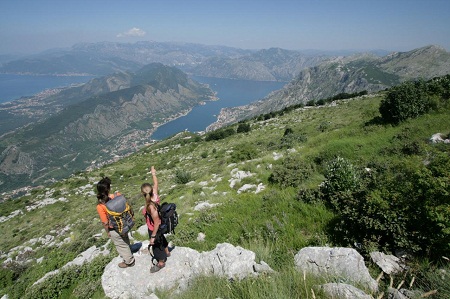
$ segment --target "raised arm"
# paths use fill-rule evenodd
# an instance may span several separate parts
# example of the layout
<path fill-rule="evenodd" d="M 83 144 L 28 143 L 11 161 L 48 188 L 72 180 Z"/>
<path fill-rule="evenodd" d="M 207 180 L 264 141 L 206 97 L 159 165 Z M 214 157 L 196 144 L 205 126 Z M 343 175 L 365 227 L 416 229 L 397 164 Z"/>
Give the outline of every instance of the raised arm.
<path fill-rule="evenodd" d="M 154 166 L 151 166 L 151 171 L 153 182 L 153 193 L 155 194 L 159 194 L 158 191 L 158 182 L 156 174 L 156 170 L 155 170 Z"/>

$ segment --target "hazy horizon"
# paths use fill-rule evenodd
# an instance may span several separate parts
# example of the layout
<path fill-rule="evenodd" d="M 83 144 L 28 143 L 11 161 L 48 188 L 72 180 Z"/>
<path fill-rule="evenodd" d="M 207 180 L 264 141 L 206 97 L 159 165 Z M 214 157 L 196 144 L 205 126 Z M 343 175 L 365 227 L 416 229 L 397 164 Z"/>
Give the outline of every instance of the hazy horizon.
<path fill-rule="evenodd" d="M 243 0 L 214 1 L 198 0 L 185 1 L 175 0 L 134 1 L 130 2 L 103 0 L 85 1 L 31 0 L 0 1 L 0 54 L 33 54 L 56 48 L 68 48 L 77 43 L 90 43 L 103 41 L 133 43 L 138 41 L 183 42 L 210 45 L 220 45 L 245 49 L 264 49 L 275 47 L 291 50 L 317 50 L 321 51 L 366 50 L 406 51 L 432 44 L 441 46 L 448 51 L 450 47 L 450 1 L 442 0 L 380 0 L 376 1 L 356 0 L 319 0 L 315 1 L 297 0 Z"/>

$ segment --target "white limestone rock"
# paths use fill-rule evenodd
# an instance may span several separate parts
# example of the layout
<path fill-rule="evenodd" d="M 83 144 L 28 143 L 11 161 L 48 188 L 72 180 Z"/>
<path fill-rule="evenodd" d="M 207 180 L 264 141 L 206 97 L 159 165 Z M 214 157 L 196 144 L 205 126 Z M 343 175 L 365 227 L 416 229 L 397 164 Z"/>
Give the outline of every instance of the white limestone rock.
<path fill-rule="evenodd" d="M 165 267 L 156 273 L 150 273 L 151 261 L 150 255 L 142 254 L 135 255 L 135 266 L 128 268 L 122 269 L 117 266 L 121 261 L 120 257 L 113 259 L 105 268 L 102 278 L 102 285 L 105 295 L 113 299 L 118 298 L 122 298 L 132 289 L 134 298 L 144 298 L 152 293 L 157 289 L 168 289 L 175 288 L 178 292 L 184 290 L 188 287 L 190 281 L 200 275 L 215 275 L 229 278 L 238 279 L 258 274 L 254 269 L 256 264 L 254 253 L 240 247 L 236 247 L 227 243 L 217 244 L 214 250 L 200 253 L 195 250 L 184 247 L 175 247 L 167 261 Z"/>
<path fill-rule="evenodd" d="M 347 248 L 337 247 L 333 248 L 327 247 L 305 247 L 298 252 L 294 257 L 297 270 L 303 272 L 310 273 L 314 275 L 321 276 L 339 277 L 350 283 L 360 283 L 372 291 L 376 291 L 378 288 L 378 283 L 371 277 L 367 268 L 364 263 L 364 259 L 357 251 L 351 248 Z"/>

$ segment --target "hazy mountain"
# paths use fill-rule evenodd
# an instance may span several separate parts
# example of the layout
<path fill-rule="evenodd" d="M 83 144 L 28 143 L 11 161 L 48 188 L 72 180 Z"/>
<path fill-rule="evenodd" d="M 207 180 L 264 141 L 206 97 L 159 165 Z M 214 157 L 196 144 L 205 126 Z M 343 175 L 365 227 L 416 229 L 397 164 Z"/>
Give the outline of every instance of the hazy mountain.
<path fill-rule="evenodd" d="M 427 46 L 407 52 L 397 52 L 383 57 L 379 57 L 373 54 L 357 54 L 347 57 L 340 57 L 328 60 L 319 65 L 302 70 L 299 75 L 282 89 L 271 94 L 261 100 L 246 106 L 222 109 L 218 122 L 209 128 L 212 129 L 250 117 L 282 109 L 288 106 L 326 98 L 341 93 L 353 93 L 365 90 L 373 92 L 385 89 L 406 80 L 422 78 L 427 79 L 437 76 L 441 76 L 450 73 L 450 53 L 438 46 Z"/>
<path fill-rule="evenodd" d="M 214 77 L 240 79 L 266 81 L 289 81 L 297 75 L 304 68 L 316 65 L 329 58 L 324 55 L 304 55 L 297 51 L 291 51 L 278 48 L 271 48 L 262 50 L 240 57 L 235 58 L 221 57 L 213 57 L 208 59 L 202 63 L 191 68 L 185 67 L 186 70 L 196 75 L 210 77 Z"/>
<path fill-rule="evenodd" d="M 22 128 L 11 134 L 4 135 L 0 140 L 0 173 L 1 189 L 6 190 L 62 177 L 93 164 L 130 153 L 135 148 L 149 141 L 149 137 L 158 125 L 187 111 L 204 100 L 210 100 L 213 94 L 209 88 L 190 79 L 180 70 L 160 64 L 149 64 L 135 73 L 121 73 L 102 79 L 93 80 L 84 86 L 63 91 L 70 97 L 80 92 L 80 99 L 57 106 L 60 111 L 47 118 Z M 52 99 L 64 98 L 59 95 Z"/>
<path fill-rule="evenodd" d="M 103 75 L 110 74 L 117 71 L 131 70 L 135 70 L 140 67 L 143 63 L 137 63 L 129 60 L 125 60 L 118 57 L 108 56 L 102 57 L 89 52 L 75 51 L 57 51 L 55 52 L 47 53 L 11 61 L 4 63 L 0 68 L 1 73 L 29 74 L 50 75 Z"/>
<path fill-rule="evenodd" d="M 69 49 L 57 49 L 28 57 L 7 62 L 0 67 L 0 73 L 54 74 L 80 74 L 103 75 L 110 74 L 117 71 L 136 70 L 146 64 L 157 62 L 172 66 L 180 66 L 200 63 L 210 57 L 217 56 L 222 56 L 233 58 L 241 56 L 252 52 L 253 51 L 221 46 L 209 46 L 197 44 L 185 43 L 163 42 L 152 42 L 125 43 L 106 42 L 77 44 Z"/>
<path fill-rule="evenodd" d="M 5 62 L 0 68 L 0 73 L 53 74 L 75 75 L 80 74 L 104 75 L 119 71 L 134 70 L 148 63 L 157 62 L 172 66 L 176 66 L 184 71 L 195 75 L 226 78 L 235 78 L 251 80 L 288 81 L 296 76 L 299 71 L 307 67 L 316 65 L 331 55 L 324 54 L 306 54 L 299 51 L 292 51 L 275 48 L 260 50 L 246 50 L 222 46 L 211 46 L 188 43 L 162 42 L 150 42 L 124 43 L 105 42 L 76 44 L 71 49 L 57 49 L 46 51 L 40 54 Z"/>

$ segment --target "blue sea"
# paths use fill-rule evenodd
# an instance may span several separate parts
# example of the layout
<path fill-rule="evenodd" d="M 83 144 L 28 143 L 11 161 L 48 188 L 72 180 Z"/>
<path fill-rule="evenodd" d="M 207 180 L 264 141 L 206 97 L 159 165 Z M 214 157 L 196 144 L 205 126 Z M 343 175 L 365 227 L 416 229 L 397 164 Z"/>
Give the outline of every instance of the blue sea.
<path fill-rule="evenodd" d="M 24 75 L 4 74 L 0 74 L 0 103 L 7 102 L 18 99 L 24 96 L 31 96 L 44 90 L 49 88 L 66 87 L 72 84 L 85 83 L 95 77 L 91 76 L 42 76 Z"/>
<path fill-rule="evenodd" d="M 185 116 L 181 117 L 161 126 L 152 134 L 151 139 L 160 140 L 171 136 L 179 132 L 186 130 L 193 132 L 203 131 L 211 124 L 216 121 L 217 116 L 220 112 L 221 108 L 246 105 L 263 98 L 271 92 L 282 88 L 287 83 L 285 82 L 252 81 L 246 80 L 240 80 L 204 77 L 200 77 L 194 76 L 193 79 L 199 82 L 207 83 L 212 90 L 216 92 L 219 99 L 218 101 L 207 101 L 205 105 L 201 105 L 194 107 L 190 113 Z"/>

